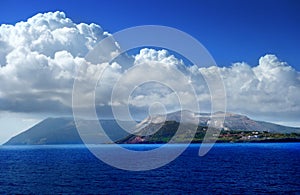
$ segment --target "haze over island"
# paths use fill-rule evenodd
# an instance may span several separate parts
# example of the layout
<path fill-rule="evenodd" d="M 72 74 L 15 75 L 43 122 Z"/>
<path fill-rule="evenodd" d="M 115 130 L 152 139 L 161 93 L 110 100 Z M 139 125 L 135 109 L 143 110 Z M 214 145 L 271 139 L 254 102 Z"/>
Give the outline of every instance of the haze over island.
<path fill-rule="evenodd" d="M 57 11 L 55 12 L 39 13 L 29 18 L 12 25 L 6 24 L 1 24 L 0 29 L 0 132 L 0 143 L 5 142 L 11 137 L 42 119 L 52 116 L 66 116 L 72 114 L 72 89 L 77 67 L 82 63 L 86 63 L 84 57 L 99 41 L 113 33 L 104 31 L 100 24 L 88 23 L 76 23 L 63 12 Z M 188 65 L 176 55 L 163 49 L 143 48 L 136 53 L 111 64 L 106 62 L 86 68 L 87 77 L 92 78 L 97 71 L 105 67 L 107 71 L 100 87 L 96 88 L 96 104 L 98 109 L 102 111 L 101 115 L 108 118 L 113 116 L 109 113 L 112 84 L 120 78 L 125 72 L 125 67 L 145 63 L 156 67 L 158 71 L 165 71 L 167 67 L 182 70 L 196 88 L 197 100 L 204 111 L 209 111 L 210 103 L 210 96 L 209 91 L 201 75 L 214 75 L 219 71 L 224 82 L 227 99 L 227 111 L 245 114 L 257 120 L 261 120 L 293 126 L 300 126 L 299 120 L 300 112 L 300 73 L 283 59 L 279 59 L 275 54 L 262 54 L 256 64 L 249 64 L 245 62 L 236 62 L 230 65 L 223 65 L 199 68 L 195 65 Z M 139 87 L 130 100 L 130 105 L 133 116 L 139 119 L 144 119 L 148 110 L 148 105 L 158 100 L 170 111 L 178 110 L 179 106 L 175 93 L 164 86 L 156 84 L 150 84 Z M 143 75 L 133 76 L 127 85 L 137 81 Z M 192 94 L 187 93 L 185 97 L 187 102 L 191 99 Z M 183 85 L 177 93 L 186 93 Z M 169 81 L 172 75 L 166 74 L 165 79 Z M 161 63 L 165 66 L 156 66 Z M 122 105 L 121 96 L 119 101 Z"/>

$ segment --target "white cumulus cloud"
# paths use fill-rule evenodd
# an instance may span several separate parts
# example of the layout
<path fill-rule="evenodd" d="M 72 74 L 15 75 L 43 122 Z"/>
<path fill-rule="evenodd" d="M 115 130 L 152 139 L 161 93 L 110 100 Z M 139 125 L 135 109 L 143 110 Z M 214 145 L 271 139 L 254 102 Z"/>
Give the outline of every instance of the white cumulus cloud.
<path fill-rule="evenodd" d="M 285 62 L 280 61 L 275 55 L 268 54 L 260 58 L 257 66 L 251 67 L 245 63 L 236 63 L 228 68 L 220 68 L 225 85 L 228 99 L 228 109 L 248 113 L 263 115 L 267 117 L 290 118 L 297 119 L 300 113 L 300 99 L 298 98 L 300 94 L 300 73 L 294 69 Z"/>
<path fill-rule="evenodd" d="M 0 26 L 0 80 L 1 84 L 0 89 L 0 109 L 3 110 L 21 112 L 63 112 L 70 109 L 71 101 L 71 93 L 76 67 L 84 62 L 83 58 L 101 39 L 110 35 L 103 31 L 101 27 L 95 24 L 75 24 L 71 19 L 67 18 L 63 12 L 50 12 L 43 14 L 38 14 L 24 22 L 20 22 L 14 25 L 6 25 L 4 24 Z"/>
<path fill-rule="evenodd" d="M 150 104 L 163 103 L 169 111 L 179 108 L 178 96 L 185 97 L 181 100 L 183 104 L 193 106 L 194 95 L 189 88 L 193 86 L 197 95 L 196 99 L 200 104 L 201 108 L 209 109 L 210 103 L 210 96 L 208 88 L 202 76 L 213 77 L 219 72 L 224 82 L 226 93 L 228 110 L 247 114 L 268 117 L 272 120 L 276 117 L 280 120 L 292 118 L 295 122 L 300 114 L 300 73 L 274 55 L 266 55 L 261 58 L 256 66 L 251 66 L 244 62 L 235 63 L 229 67 L 212 67 L 200 68 L 195 65 L 187 67 L 182 60 L 176 58 L 165 50 L 143 49 L 136 56 L 129 56 L 127 60 L 117 61 L 111 63 L 105 62 L 105 55 L 117 55 L 117 42 L 109 46 L 107 51 L 103 51 L 103 56 L 96 56 L 101 63 L 93 65 L 85 60 L 85 55 L 95 47 L 98 42 L 111 34 L 103 31 L 101 27 L 95 24 L 76 24 L 62 12 L 51 12 L 43 14 L 38 14 L 24 22 L 20 22 L 14 25 L 0 25 L 0 110 L 12 112 L 34 112 L 65 113 L 71 111 L 72 89 L 77 70 L 81 71 L 82 79 L 87 81 L 81 92 L 88 97 L 92 94 L 100 72 L 102 76 L 96 90 L 96 103 L 99 107 L 122 106 L 128 103 L 132 109 L 137 113 L 142 110 L 147 110 Z M 122 82 L 115 94 L 117 94 L 113 102 L 110 101 L 113 88 L 118 81 Z M 146 84 L 142 84 L 146 79 L 159 81 Z M 128 90 L 131 90 L 127 98 Z"/>

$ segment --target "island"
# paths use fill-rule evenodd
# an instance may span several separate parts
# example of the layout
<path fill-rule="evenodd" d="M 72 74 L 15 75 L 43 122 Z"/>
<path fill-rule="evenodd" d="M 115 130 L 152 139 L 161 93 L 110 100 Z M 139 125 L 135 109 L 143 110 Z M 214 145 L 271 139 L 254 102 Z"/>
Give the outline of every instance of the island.
<path fill-rule="evenodd" d="M 122 144 L 137 144 L 174 143 L 187 143 L 185 142 L 199 143 L 203 142 L 205 135 L 209 135 L 210 140 L 205 141 L 229 142 L 300 142 L 300 128 L 284 126 L 266 122 L 253 120 L 246 116 L 233 113 L 223 113 L 219 112 L 211 114 L 209 113 L 194 113 L 190 111 L 178 111 L 165 115 L 149 116 L 137 124 L 131 133 L 123 130 L 115 119 L 103 119 L 98 121 L 113 142 L 103 142 L 103 144 L 115 143 Z M 63 117 L 61 118 L 48 118 L 29 129 L 11 138 L 3 145 L 41 145 L 64 144 L 84 144 L 77 130 L 75 122 L 72 117 Z M 224 117 L 224 122 L 221 128 L 215 128 L 210 125 L 213 118 Z M 198 120 L 195 131 L 191 131 L 191 124 L 189 121 Z M 95 139 L 101 139 L 104 135 L 99 134 L 89 135 Z M 185 131 L 177 133 L 180 124 Z M 81 123 L 87 124 L 91 121 L 81 119 Z M 94 144 L 93 140 L 86 144 Z M 174 140 L 175 133 L 176 136 Z"/>

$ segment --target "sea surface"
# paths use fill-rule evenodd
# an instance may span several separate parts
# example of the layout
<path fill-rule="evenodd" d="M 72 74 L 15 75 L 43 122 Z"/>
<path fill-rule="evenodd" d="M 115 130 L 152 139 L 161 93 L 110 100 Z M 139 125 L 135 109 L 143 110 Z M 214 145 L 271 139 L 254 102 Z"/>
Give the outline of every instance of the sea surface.
<path fill-rule="evenodd" d="M 0 194 L 105 194 L 150 194 L 154 193 L 163 194 L 259 194 L 267 193 L 272 194 L 300 194 L 300 143 L 253 143 L 233 144 L 227 143 L 225 144 L 216 144 L 208 154 L 203 157 L 198 156 L 199 144 L 191 144 L 186 151 L 174 161 L 160 168 L 151 171 L 135 172 L 116 169 L 104 163 L 98 159 L 84 146 L 73 145 L 53 146 L 0 146 Z M 139 150 L 148 150 L 158 145 L 130 145 L 130 147 Z M 182 147 L 178 145 L 174 147 Z"/>

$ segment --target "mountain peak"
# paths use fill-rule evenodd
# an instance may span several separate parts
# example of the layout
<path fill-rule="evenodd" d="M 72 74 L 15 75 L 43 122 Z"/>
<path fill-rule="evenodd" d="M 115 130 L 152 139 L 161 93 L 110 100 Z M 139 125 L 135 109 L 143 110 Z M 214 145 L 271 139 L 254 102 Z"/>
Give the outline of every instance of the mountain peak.
<path fill-rule="evenodd" d="M 164 115 L 156 115 L 147 117 L 137 125 L 132 131 L 136 135 L 130 135 L 133 140 L 136 137 L 141 137 L 141 135 L 151 137 L 154 132 L 157 140 L 163 140 L 163 137 L 158 137 L 165 135 L 169 137 L 175 132 L 181 122 L 182 124 L 187 127 L 191 124 L 198 124 L 199 133 L 204 136 L 205 130 L 214 118 L 225 117 L 224 123 L 222 129 L 226 131 L 236 131 L 251 132 L 256 131 L 260 132 L 281 133 L 300 133 L 300 128 L 287 127 L 266 122 L 252 120 L 246 116 L 233 113 L 215 112 L 217 113 L 196 113 L 186 110 L 178 111 Z M 26 131 L 10 139 L 5 145 L 24 145 L 47 144 L 82 144 L 82 141 L 78 132 L 73 118 L 69 117 L 57 117 L 59 118 L 49 117 Z M 116 120 L 107 120 L 109 119 L 99 121 L 108 136 L 114 141 L 126 138 L 129 134 L 122 129 L 118 124 Z M 96 140 L 101 139 L 102 135 L 96 134 L 98 135 L 92 135 Z M 92 121 L 82 119 L 79 121 L 87 124 Z"/>

